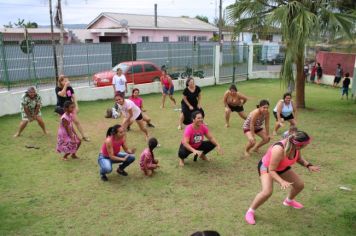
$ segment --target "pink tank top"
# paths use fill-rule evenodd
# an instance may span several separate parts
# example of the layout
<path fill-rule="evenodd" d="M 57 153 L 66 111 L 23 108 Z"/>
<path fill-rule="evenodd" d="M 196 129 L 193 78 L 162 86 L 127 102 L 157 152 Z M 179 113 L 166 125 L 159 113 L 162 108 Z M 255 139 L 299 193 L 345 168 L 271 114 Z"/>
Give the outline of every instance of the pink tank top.
<path fill-rule="evenodd" d="M 168 89 L 170 85 L 169 79 L 167 77 L 163 77 L 162 75 L 162 82 L 164 86 Z"/>
<path fill-rule="evenodd" d="M 114 156 L 115 155 L 120 152 L 121 146 L 124 144 L 125 140 L 123 138 L 118 140 L 115 140 L 111 135 L 110 138 L 112 143 L 113 149 Z M 110 156 L 108 153 L 106 145 L 106 143 L 104 142 L 101 149 L 101 154 L 102 152 L 103 156 L 108 157 Z"/>
<path fill-rule="evenodd" d="M 289 159 L 288 156 L 285 156 L 279 164 L 277 168 L 276 167 L 276 171 L 281 171 L 294 164 L 295 164 L 298 159 L 300 154 L 299 150 L 296 150 L 295 156 L 293 159 Z M 275 143 L 276 144 L 271 145 L 262 159 L 262 162 L 264 166 L 269 167 L 272 152 L 272 148 L 277 144 Z M 283 147 L 283 149 L 287 140 L 285 139 L 283 140 L 278 143 L 282 143 Z"/>

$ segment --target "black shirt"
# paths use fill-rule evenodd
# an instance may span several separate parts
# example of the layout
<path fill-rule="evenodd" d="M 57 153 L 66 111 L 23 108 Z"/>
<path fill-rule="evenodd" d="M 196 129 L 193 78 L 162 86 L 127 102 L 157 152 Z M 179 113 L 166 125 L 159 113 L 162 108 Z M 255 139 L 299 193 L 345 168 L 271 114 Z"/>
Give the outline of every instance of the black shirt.
<path fill-rule="evenodd" d="M 345 78 L 343 81 L 343 86 L 344 88 L 348 88 L 350 84 L 350 78 L 346 77 Z"/>
<path fill-rule="evenodd" d="M 195 108 L 197 108 L 198 102 L 198 98 L 201 91 L 200 87 L 199 86 L 195 86 L 195 89 L 193 93 L 188 89 L 188 87 L 185 88 L 183 92 L 183 95 L 186 96 L 187 99 L 190 104 Z"/>
<path fill-rule="evenodd" d="M 74 91 L 72 87 L 70 86 L 67 87 L 66 92 L 66 97 L 59 96 L 58 93 L 59 92 L 63 89 L 57 86 L 55 89 L 55 91 L 57 98 L 57 106 L 64 108 L 62 107 L 64 107 L 64 103 L 67 101 L 72 101 L 72 97 L 74 93 Z"/>

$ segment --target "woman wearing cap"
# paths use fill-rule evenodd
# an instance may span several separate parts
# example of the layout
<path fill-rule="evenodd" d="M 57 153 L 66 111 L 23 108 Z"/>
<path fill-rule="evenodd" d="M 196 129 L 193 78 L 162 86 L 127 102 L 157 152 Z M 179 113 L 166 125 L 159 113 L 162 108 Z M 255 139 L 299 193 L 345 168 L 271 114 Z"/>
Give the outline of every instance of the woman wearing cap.
<path fill-rule="evenodd" d="M 48 134 L 47 133 L 44 122 L 41 115 L 41 110 L 40 110 L 42 105 L 41 101 L 41 97 L 37 92 L 35 88 L 36 87 L 29 87 L 23 96 L 21 102 L 21 111 L 22 121 L 20 122 L 19 129 L 14 136 L 15 137 L 16 137 L 20 136 L 22 132 L 25 128 L 29 122 L 36 120 L 39 125 L 42 129 L 44 134 Z"/>
<path fill-rule="evenodd" d="M 291 189 L 287 197 L 283 202 L 283 206 L 291 207 L 298 209 L 303 208 L 303 205 L 295 200 L 295 197 L 304 189 L 304 183 L 300 177 L 291 169 L 291 166 L 297 162 L 312 172 L 318 172 L 321 167 L 314 166 L 309 162 L 303 159 L 300 152 L 302 148 L 306 147 L 310 142 L 311 140 L 307 133 L 298 130 L 297 132 L 271 146 L 258 164 L 258 172 L 260 176 L 262 188 L 261 192 L 257 194 L 245 215 L 245 219 L 248 224 L 255 224 L 255 220 L 254 213 L 257 208 L 267 201 L 272 194 L 273 190 L 273 180 L 280 184 L 281 188 L 284 189 L 291 187 Z"/>

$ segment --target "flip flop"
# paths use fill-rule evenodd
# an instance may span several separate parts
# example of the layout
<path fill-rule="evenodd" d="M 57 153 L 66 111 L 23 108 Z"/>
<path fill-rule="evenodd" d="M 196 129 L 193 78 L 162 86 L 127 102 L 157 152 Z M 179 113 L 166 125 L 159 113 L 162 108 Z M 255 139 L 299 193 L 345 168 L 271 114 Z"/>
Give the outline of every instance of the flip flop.
<path fill-rule="evenodd" d="M 40 149 L 40 147 L 33 145 L 25 145 L 26 148 L 31 149 L 31 148 L 36 149 Z"/>
<path fill-rule="evenodd" d="M 194 158 L 193 161 L 196 162 L 198 157 L 197 153 L 195 156 L 194 154 Z"/>
<path fill-rule="evenodd" d="M 89 138 L 84 136 L 85 137 L 82 137 L 83 140 L 87 142 L 90 142 L 90 139 Z"/>

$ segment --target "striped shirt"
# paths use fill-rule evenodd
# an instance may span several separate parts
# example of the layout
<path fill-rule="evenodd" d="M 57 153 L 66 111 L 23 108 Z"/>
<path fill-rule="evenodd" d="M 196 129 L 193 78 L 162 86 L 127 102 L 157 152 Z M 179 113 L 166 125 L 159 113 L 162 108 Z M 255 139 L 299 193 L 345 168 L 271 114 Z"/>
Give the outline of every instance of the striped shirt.
<path fill-rule="evenodd" d="M 254 128 L 256 130 L 263 128 L 262 126 L 263 126 L 265 120 L 265 116 L 263 113 L 262 115 L 258 117 L 255 121 Z M 242 125 L 243 130 L 250 130 L 250 126 L 252 118 L 252 111 L 248 116 L 243 125 L 243 127 Z"/>

